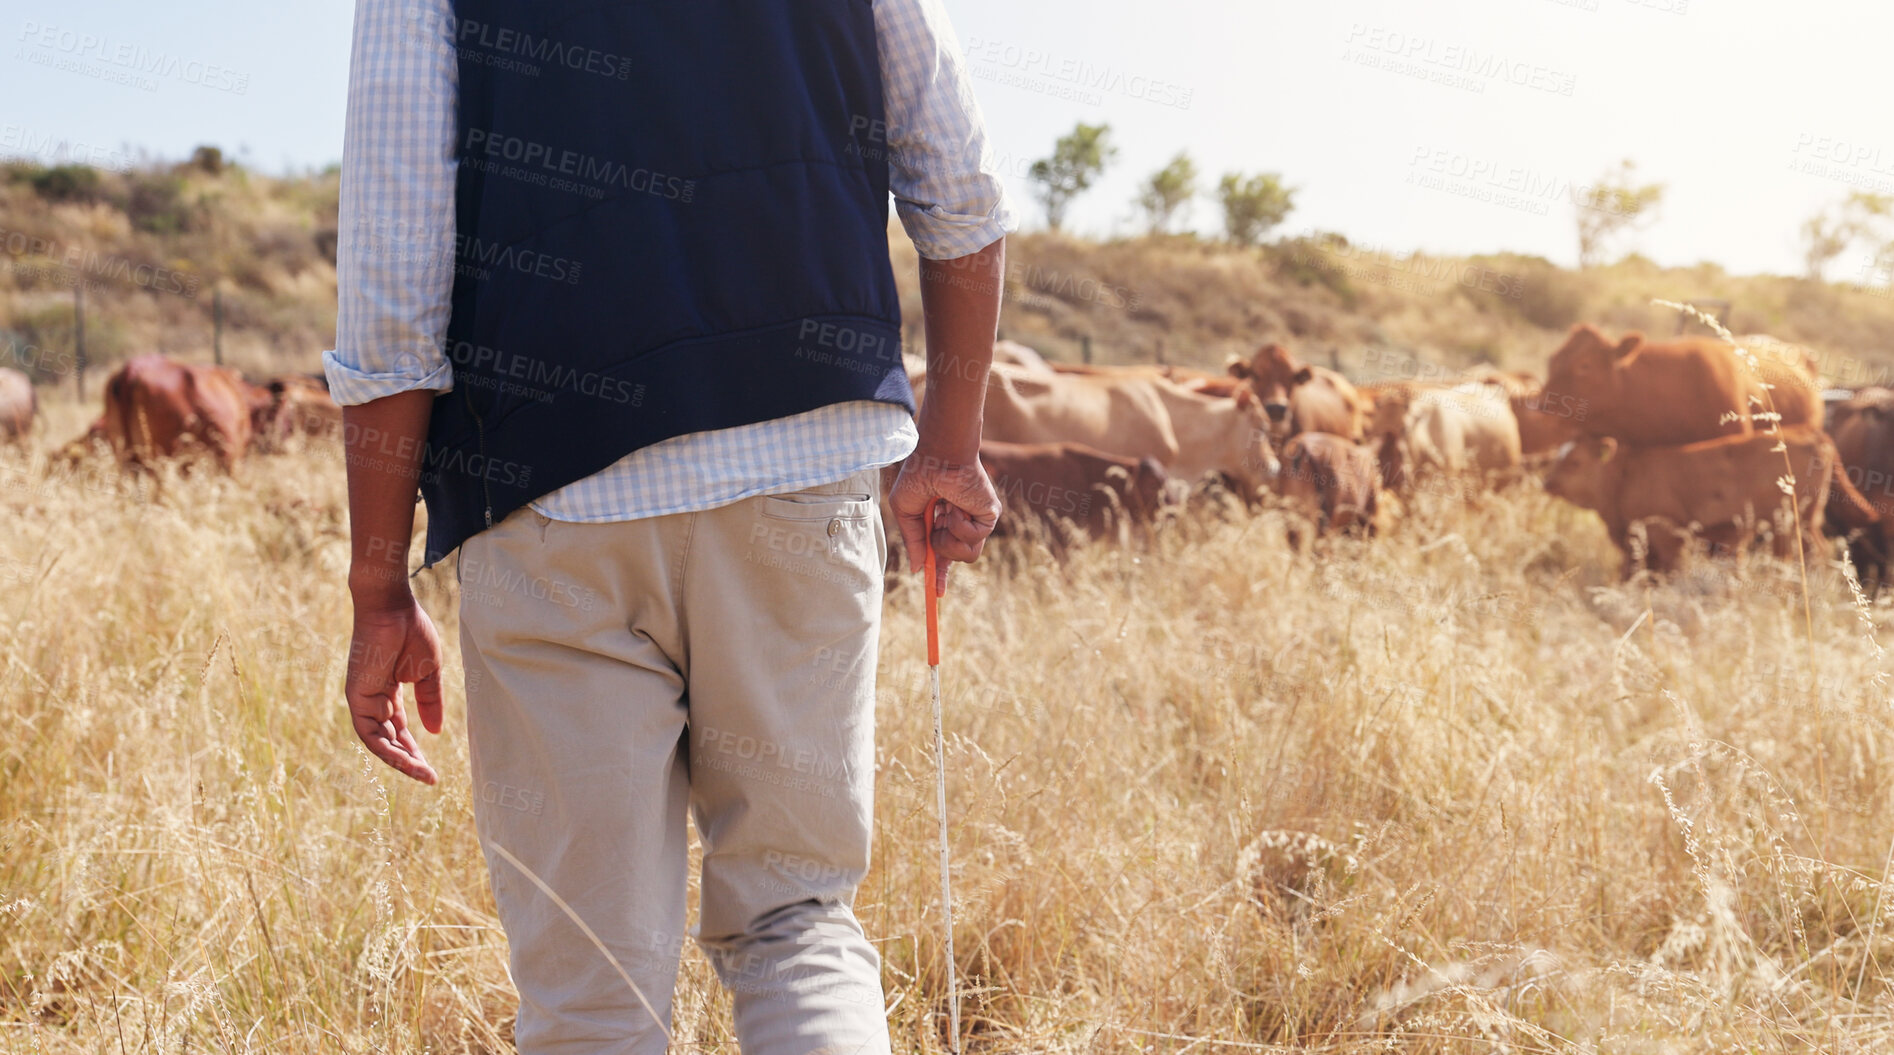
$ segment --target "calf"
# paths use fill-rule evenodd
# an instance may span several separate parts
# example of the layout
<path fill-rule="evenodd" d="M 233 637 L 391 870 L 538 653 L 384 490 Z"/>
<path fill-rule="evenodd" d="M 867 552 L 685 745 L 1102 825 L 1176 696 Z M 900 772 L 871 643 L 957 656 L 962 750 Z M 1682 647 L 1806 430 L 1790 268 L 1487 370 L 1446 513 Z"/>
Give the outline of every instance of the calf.
<path fill-rule="evenodd" d="M 1380 482 L 1375 457 L 1368 448 L 1332 434 L 1311 432 L 1292 437 L 1283 449 L 1276 490 L 1315 522 L 1318 536 L 1331 531 L 1354 535 L 1375 535 L 1381 511 L 1379 501 Z"/>
<path fill-rule="evenodd" d="M 1818 429 L 1799 425 L 1775 433 L 1754 433 L 1683 445 L 1633 448 L 1608 437 L 1580 439 L 1563 448 L 1544 482 L 1547 492 L 1599 513 L 1613 541 L 1626 556 L 1625 577 L 1636 574 L 1630 546 L 1634 528 L 1642 526 L 1646 537 L 1649 569 L 1660 574 L 1676 570 L 1689 536 L 1700 536 L 1716 553 L 1727 553 L 1752 540 L 1762 527 L 1774 524 L 1789 499 L 1778 483 L 1792 471 L 1796 484 L 1793 528 L 1775 530 L 1771 545 L 1779 558 L 1794 555 L 1796 530 L 1808 546 L 1817 547 L 1837 458 L 1833 443 Z"/>

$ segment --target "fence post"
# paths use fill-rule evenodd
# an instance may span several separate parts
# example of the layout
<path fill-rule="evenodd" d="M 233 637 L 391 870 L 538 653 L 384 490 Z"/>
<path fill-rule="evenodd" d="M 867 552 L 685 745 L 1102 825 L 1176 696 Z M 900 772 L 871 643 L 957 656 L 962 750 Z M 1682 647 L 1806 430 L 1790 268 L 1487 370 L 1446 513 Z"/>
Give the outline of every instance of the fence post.
<path fill-rule="evenodd" d="M 85 398 L 85 373 L 87 362 L 84 332 L 83 276 L 74 286 L 75 362 L 75 379 L 78 397 L 82 403 Z"/>
<path fill-rule="evenodd" d="M 1091 364 L 1093 360 L 1092 343 L 1092 339 L 1090 335 L 1084 335 L 1080 337 L 1081 343 L 1082 360 L 1086 364 Z"/>
<path fill-rule="evenodd" d="M 1157 338 L 1155 353 L 1156 357 L 1156 362 L 1160 365 L 1167 365 L 1166 350 L 1166 340 L 1162 337 Z"/>
<path fill-rule="evenodd" d="M 221 367 L 224 361 L 222 349 L 223 313 L 221 286 L 213 286 L 213 346 L 214 362 Z"/>

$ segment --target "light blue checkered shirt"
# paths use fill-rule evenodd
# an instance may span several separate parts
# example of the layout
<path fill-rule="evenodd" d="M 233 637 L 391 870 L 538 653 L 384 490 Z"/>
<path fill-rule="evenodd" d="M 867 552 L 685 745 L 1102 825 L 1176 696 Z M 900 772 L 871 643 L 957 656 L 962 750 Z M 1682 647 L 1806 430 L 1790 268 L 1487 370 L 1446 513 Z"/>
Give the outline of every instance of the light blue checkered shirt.
<path fill-rule="evenodd" d="M 451 0 L 357 0 L 354 26 L 341 186 L 338 262 L 339 307 L 336 348 L 324 353 L 325 370 L 337 402 L 350 406 L 412 389 L 451 390 L 454 378 L 443 348 L 455 268 L 455 209 L 457 65 Z M 633 452 L 607 468 L 535 500 L 532 507 L 550 518 L 571 521 L 622 520 L 714 508 L 755 494 L 784 492 L 831 481 L 906 457 L 917 441 L 913 420 L 901 407 L 856 400 L 754 425 L 683 435 Z M 874 0 L 885 100 L 891 186 L 898 216 L 922 257 L 949 259 L 977 252 L 1017 227 L 992 160 L 960 47 L 938 0 Z"/>

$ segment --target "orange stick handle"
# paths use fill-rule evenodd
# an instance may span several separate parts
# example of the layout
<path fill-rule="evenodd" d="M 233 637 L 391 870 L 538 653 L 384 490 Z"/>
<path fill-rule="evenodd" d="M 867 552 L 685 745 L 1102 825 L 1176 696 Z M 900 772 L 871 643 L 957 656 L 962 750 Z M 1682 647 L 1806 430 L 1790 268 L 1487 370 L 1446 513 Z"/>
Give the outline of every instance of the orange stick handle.
<path fill-rule="evenodd" d="M 929 666 L 938 666 L 940 662 L 938 612 L 939 598 L 937 587 L 936 557 L 932 539 L 935 515 L 936 502 L 931 499 L 924 513 L 925 549 L 925 614 L 928 662 Z"/>

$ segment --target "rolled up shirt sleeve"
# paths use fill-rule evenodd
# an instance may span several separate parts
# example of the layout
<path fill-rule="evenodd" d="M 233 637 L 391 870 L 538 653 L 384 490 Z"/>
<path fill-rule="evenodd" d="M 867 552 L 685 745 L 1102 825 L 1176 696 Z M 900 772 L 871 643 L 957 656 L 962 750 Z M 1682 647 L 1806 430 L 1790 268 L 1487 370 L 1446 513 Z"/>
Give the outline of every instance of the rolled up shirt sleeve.
<path fill-rule="evenodd" d="M 451 0 L 358 0 L 355 9 L 340 190 L 337 261 L 338 309 L 336 348 L 324 352 L 323 363 L 333 398 L 342 405 L 353 405 L 414 389 L 451 390 L 454 376 L 443 348 L 454 279 L 457 67 Z"/>
<path fill-rule="evenodd" d="M 883 81 L 890 180 L 899 219 L 922 257 L 948 260 L 977 252 L 1018 228 L 988 141 L 960 45 L 938 0 L 873 0 Z"/>

